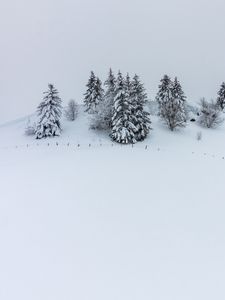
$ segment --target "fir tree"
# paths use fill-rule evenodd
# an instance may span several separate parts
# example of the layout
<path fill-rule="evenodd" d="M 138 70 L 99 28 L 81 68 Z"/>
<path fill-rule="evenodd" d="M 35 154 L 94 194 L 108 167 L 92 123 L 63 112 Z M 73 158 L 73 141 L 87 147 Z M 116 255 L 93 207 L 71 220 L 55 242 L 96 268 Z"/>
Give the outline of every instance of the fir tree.
<path fill-rule="evenodd" d="M 60 120 L 62 113 L 61 99 L 59 98 L 57 89 L 55 89 L 53 85 L 49 83 L 48 87 L 48 91 L 44 92 L 44 96 L 45 95 L 43 100 L 38 107 L 37 112 L 38 118 L 39 118 L 37 126 L 36 134 L 36 138 L 39 139 L 47 137 L 55 136 L 59 136 L 61 132 L 61 127 Z"/>
<path fill-rule="evenodd" d="M 115 96 L 116 86 L 116 79 L 113 73 L 111 67 L 109 73 L 109 74 L 107 79 L 104 84 L 105 88 L 104 103 L 105 109 L 104 120 L 108 128 L 111 128 L 112 117 L 113 111 L 113 105 Z"/>
<path fill-rule="evenodd" d="M 110 99 L 108 101 L 112 103 L 113 104 L 115 94 L 116 84 L 116 79 L 111 68 L 110 68 L 109 72 L 108 77 L 104 84 L 105 88 L 105 95 L 104 97 L 106 102 L 108 100 L 106 99 Z"/>
<path fill-rule="evenodd" d="M 184 93 L 181 85 L 176 76 L 172 85 L 172 100 L 173 100 L 170 106 L 171 108 L 171 118 L 170 129 L 172 130 L 177 127 L 185 127 L 186 125 L 187 120 L 186 101 L 186 97 Z"/>
<path fill-rule="evenodd" d="M 105 93 L 102 101 L 98 104 L 96 112 L 93 116 L 91 123 L 91 128 L 96 129 L 100 129 L 109 130 L 111 127 L 113 110 L 113 106 L 115 95 L 116 83 L 116 79 L 111 69 L 110 69 L 108 77 L 104 84 L 105 88 Z"/>
<path fill-rule="evenodd" d="M 84 93 L 85 98 L 84 99 L 84 103 L 86 107 L 86 112 L 92 114 L 96 112 L 97 105 L 102 101 L 104 92 L 102 88 L 102 84 L 99 78 L 95 76 L 94 72 L 92 71 L 88 82 L 86 86 L 87 86 L 87 90 L 85 94 Z"/>
<path fill-rule="evenodd" d="M 95 92 L 94 97 L 95 95 L 95 107 L 97 107 L 97 105 L 103 101 L 104 97 L 104 89 L 102 88 L 102 84 L 101 80 L 97 77 L 96 79 Z"/>
<path fill-rule="evenodd" d="M 130 99 L 128 96 L 128 90 L 127 88 L 129 84 L 129 77 L 128 75 L 125 81 L 121 73 L 119 71 L 116 86 L 116 95 L 114 101 L 113 113 L 112 122 L 112 130 L 111 135 L 112 139 L 119 143 L 123 143 L 125 144 L 132 143 L 136 143 L 135 134 L 137 130 L 135 126 L 132 121 L 132 107 L 130 103 Z"/>
<path fill-rule="evenodd" d="M 137 129 L 137 131 L 135 135 L 137 141 L 141 141 L 144 140 L 147 136 L 150 130 L 150 125 L 151 123 L 150 118 L 150 114 L 145 110 L 145 106 L 147 101 L 147 95 L 145 91 L 145 89 L 138 76 L 136 75 L 135 75 L 132 81 L 131 88 L 131 99 L 133 107 L 133 109 L 134 123 Z"/>
<path fill-rule="evenodd" d="M 95 106 L 95 101 L 94 97 L 95 89 L 96 79 L 95 75 L 93 71 L 91 71 L 91 74 L 89 79 L 87 85 L 86 84 L 87 90 L 85 94 L 84 93 L 85 98 L 84 99 L 84 103 L 86 107 L 86 112 L 91 113 L 93 112 L 93 106 Z"/>
<path fill-rule="evenodd" d="M 186 97 L 183 91 L 180 83 L 177 78 L 176 76 L 172 85 L 172 94 L 173 98 L 178 99 L 183 103 L 185 103 L 186 99 Z"/>
<path fill-rule="evenodd" d="M 180 127 L 185 126 L 186 121 L 185 100 L 185 96 L 183 92 L 180 84 L 176 77 L 173 83 L 169 77 L 166 74 L 162 80 L 161 79 L 161 84 L 159 87 L 159 91 L 156 98 L 159 105 L 159 114 L 161 118 L 165 121 L 169 128 L 169 129 L 173 131 L 176 127 Z"/>
<path fill-rule="evenodd" d="M 159 90 L 156 97 L 156 100 L 158 104 L 159 111 L 159 115 L 161 116 L 162 106 L 163 108 L 164 104 L 168 102 L 171 98 L 171 90 L 172 82 L 169 76 L 167 75 L 163 75 L 165 76 L 161 79 L 159 87 Z"/>
<path fill-rule="evenodd" d="M 132 85 L 129 73 L 127 73 L 124 83 L 125 93 L 126 93 L 126 97 L 129 101 L 129 104 L 131 104 L 131 99 Z"/>
<path fill-rule="evenodd" d="M 223 82 L 220 89 L 218 93 L 217 104 L 219 108 L 223 111 L 225 107 L 225 82 Z"/>

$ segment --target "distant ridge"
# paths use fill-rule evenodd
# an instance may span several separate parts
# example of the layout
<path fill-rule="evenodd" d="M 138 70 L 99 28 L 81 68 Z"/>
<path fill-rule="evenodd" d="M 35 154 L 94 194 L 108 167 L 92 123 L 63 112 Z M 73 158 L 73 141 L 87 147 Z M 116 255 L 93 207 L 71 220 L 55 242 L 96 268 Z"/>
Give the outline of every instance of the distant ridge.
<path fill-rule="evenodd" d="M 29 119 L 30 118 L 31 118 L 35 117 L 35 113 L 28 115 L 24 117 L 18 118 L 14 120 L 12 120 L 2 123 L 0 123 L 0 128 L 6 127 L 11 125 L 25 121 Z"/>

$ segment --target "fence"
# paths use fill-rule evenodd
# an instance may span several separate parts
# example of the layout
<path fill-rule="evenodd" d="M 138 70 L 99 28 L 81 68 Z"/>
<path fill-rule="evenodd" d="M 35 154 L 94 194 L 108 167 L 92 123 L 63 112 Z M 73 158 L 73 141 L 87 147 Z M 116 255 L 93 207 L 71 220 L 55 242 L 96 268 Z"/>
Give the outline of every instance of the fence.
<path fill-rule="evenodd" d="M 63 148 L 75 149 L 79 149 L 104 148 L 102 147 L 109 148 L 117 148 L 134 149 L 132 148 L 146 150 L 144 151 L 151 150 L 164 152 L 166 151 L 167 152 L 171 150 L 166 150 L 159 147 L 154 147 L 150 144 L 139 143 L 137 144 L 131 144 L 125 145 L 127 144 L 109 143 L 102 143 L 100 140 L 97 144 L 96 142 L 92 143 L 85 143 L 75 142 L 77 143 L 69 142 L 61 142 L 55 141 L 57 142 L 41 142 L 22 144 L 11 145 L 11 146 L 0 147 L 0 150 L 26 149 L 30 149 L 39 147 L 42 148 L 54 148 L 52 147 L 60 148 L 65 147 Z M 225 160 L 225 155 L 218 155 L 210 153 L 204 152 L 205 153 L 200 153 L 192 151 L 193 152 L 187 152 L 192 155 L 199 154 L 203 156 Z"/>

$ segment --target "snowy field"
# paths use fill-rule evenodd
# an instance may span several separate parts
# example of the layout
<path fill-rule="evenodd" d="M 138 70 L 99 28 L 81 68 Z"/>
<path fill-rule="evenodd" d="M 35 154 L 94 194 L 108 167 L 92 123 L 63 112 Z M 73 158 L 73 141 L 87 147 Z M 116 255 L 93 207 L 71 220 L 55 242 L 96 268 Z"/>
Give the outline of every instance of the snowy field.
<path fill-rule="evenodd" d="M 154 129 L 147 140 L 132 147 L 117 145 L 111 142 L 107 135 L 88 130 L 88 122 L 81 114 L 75 123 L 64 123 L 64 132 L 61 138 L 38 141 L 23 135 L 26 120 L 17 121 L 0 126 L 0 237 L 1 241 L 0 254 L 0 299 L 5 300 L 147 300 L 200 300 L 225 299 L 225 190 L 224 186 L 225 170 L 225 128 L 204 130 L 194 124 L 174 133 L 168 131 L 156 118 L 152 118 Z M 202 131 L 202 141 L 197 141 L 196 136 L 198 131 Z"/>

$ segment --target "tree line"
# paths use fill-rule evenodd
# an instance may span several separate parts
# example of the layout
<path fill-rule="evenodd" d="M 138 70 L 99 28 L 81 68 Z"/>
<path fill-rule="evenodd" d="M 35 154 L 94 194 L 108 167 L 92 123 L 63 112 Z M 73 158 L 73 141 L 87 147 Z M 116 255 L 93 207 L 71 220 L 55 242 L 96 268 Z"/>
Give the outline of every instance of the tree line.
<path fill-rule="evenodd" d="M 106 80 L 103 84 L 100 79 L 92 71 L 86 86 L 86 91 L 84 95 L 84 100 L 85 112 L 90 115 L 92 129 L 101 130 L 107 130 L 111 139 L 119 143 L 128 144 L 132 144 L 144 140 L 148 135 L 151 129 L 150 113 L 148 112 L 147 105 L 148 98 L 145 88 L 138 75 L 136 75 L 131 79 L 129 73 L 124 77 L 120 70 L 116 77 L 111 69 Z M 178 127 L 185 127 L 188 120 L 187 102 L 185 94 L 177 77 L 173 81 L 168 75 L 164 75 L 160 82 L 157 94 L 155 99 L 158 106 L 158 115 L 171 131 Z M 61 120 L 63 112 L 62 101 L 56 88 L 50 83 L 42 101 L 37 108 L 37 113 L 38 121 L 34 128 L 29 125 L 26 130 L 35 135 L 37 139 L 56 136 L 60 135 L 62 131 Z M 201 125 L 209 128 L 220 124 L 223 120 L 220 113 L 225 110 L 225 83 L 222 83 L 216 101 L 208 101 L 203 98 L 200 102 L 200 108 L 198 112 L 198 120 Z M 68 120 L 73 121 L 77 118 L 77 103 L 72 99 L 64 110 L 65 115 Z"/>
<path fill-rule="evenodd" d="M 103 89 L 101 81 L 92 72 L 87 85 L 87 90 L 85 94 L 84 103 L 86 108 L 86 112 L 92 115 L 91 127 L 97 129 L 104 129 L 108 130 L 111 138 L 118 143 L 125 143 L 123 144 L 134 143 L 144 140 L 150 131 L 150 115 L 146 110 L 145 106 L 147 101 L 147 95 L 144 86 L 137 75 L 136 75 L 131 79 L 128 73 L 125 78 L 119 70 L 117 78 L 114 75 L 111 69 L 110 69 L 108 77 L 104 84 L 105 90 Z"/>

